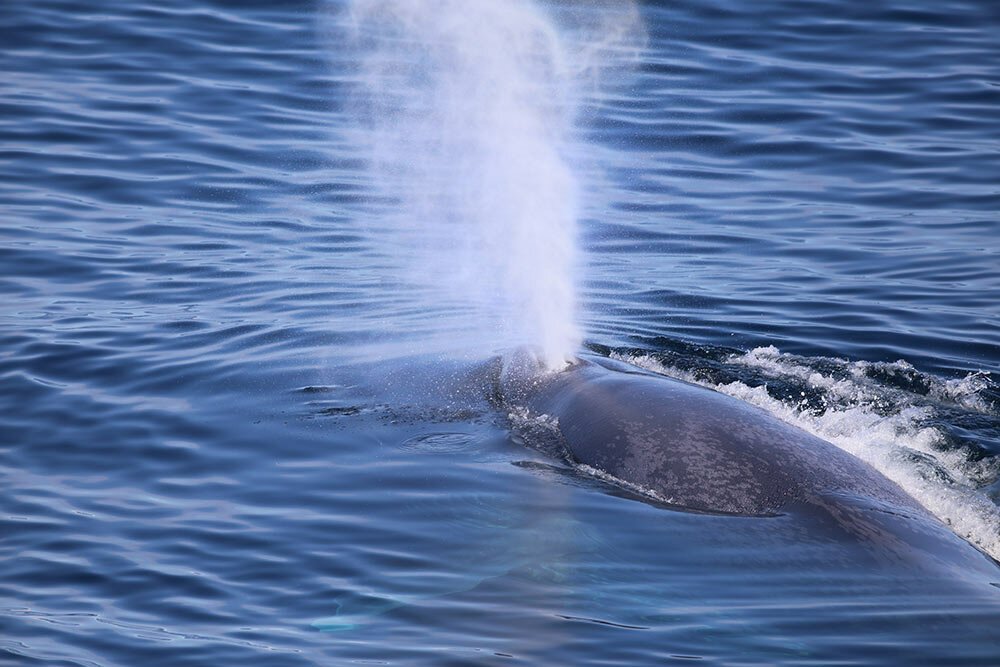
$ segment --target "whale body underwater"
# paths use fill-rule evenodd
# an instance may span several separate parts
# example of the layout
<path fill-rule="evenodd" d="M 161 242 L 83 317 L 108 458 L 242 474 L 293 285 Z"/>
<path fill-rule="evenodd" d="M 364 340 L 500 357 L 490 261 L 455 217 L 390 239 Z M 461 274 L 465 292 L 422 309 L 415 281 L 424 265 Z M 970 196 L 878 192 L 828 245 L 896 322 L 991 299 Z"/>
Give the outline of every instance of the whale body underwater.
<path fill-rule="evenodd" d="M 993 606 L 1000 595 L 1000 564 L 952 532 L 891 480 L 850 454 L 747 403 L 715 391 L 593 354 L 581 355 L 562 371 L 547 371 L 530 348 L 520 348 L 475 368 L 472 374 L 458 370 L 444 386 L 443 395 L 486 395 L 495 408 L 513 415 L 512 426 L 524 443 L 625 488 L 627 496 L 670 509 L 764 520 L 781 516 L 803 527 L 806 532 L 851 547 L 835 556 L 838 561 L 857 546 L 869 556 L 858 562 L 889 567 L 882 572 L 912 574 L 920 587 L 908 599 L 922 605 L 925 586 L 962 591 Z M 313 627 L 325 632 L 349 631 L 393 610 L 421 604 L 427 599 L 473 590 L 483 582 L 546 558 L 529 549 L 494 561 L 470 564 L 467 572 L 455 573 L 454 582 L 432 595 L 400 595 L 380 590 L 335 599 L 336 613 L 313 621 Z M 829 581 L 843 581 L 833 568 Z M 813 563 L 820 570 L 832 563 Z"/>
<path fill-rule="evenodd" d="M 757 407 L 711 389 L 641 369 L 633 365 L 590 354 L 576 358 L 564 371 L 546 371 L 529 349 L 518 349 L 503 357 L 497 388 L 503 406 L 545 423 L 545 450 L 553 451 L 552 439 L 565 459 L 660 504 L 680 510 L 754 517 L 795 515 L 839 539 L 854 540 L 889 556 L 893 562 L 943 567 L 966 578 L 984 576 L 996 582 L 1000 564 L 955 534 L 896 484 L 864 462 L 836 446 L 783 421 Z M 532 435 L 522 438 L 531 446 Z"/>

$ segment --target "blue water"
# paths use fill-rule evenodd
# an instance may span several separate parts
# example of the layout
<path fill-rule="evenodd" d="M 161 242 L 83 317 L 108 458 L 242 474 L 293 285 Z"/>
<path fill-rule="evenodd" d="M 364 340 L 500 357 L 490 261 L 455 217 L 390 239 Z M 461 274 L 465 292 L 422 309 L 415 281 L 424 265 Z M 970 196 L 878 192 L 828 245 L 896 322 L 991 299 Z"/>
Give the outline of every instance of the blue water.
<path fill-rule="evenodd" d="M 1000 577 L 932 576 L 786 518 L 746 518 L 683 513 L 654 505 L 516 442 L 505 416 L 467 385 L 476 363 L 422 352 L 423 336 L 454 315 L 392 282 L 370 230 L 387 208 L 350 136 L 358 128 L 345 103 L 359 70 L 341 41 L 345 7 L 338 3 L 40 2 L 0 4 L 0 466 L 0 663 L 22 665 L 630 664 L 991 665 L 1000 661 Z M 722 2 L 643 3 L 645 42 L 637 63 L 583 101 L 573 162 L 580 178 L 581 322 L 589 349 L 706 384 L 762 406 L 867 460 L 981 550 L 1000 558 L 1000 15 L 992 2 Z"/>

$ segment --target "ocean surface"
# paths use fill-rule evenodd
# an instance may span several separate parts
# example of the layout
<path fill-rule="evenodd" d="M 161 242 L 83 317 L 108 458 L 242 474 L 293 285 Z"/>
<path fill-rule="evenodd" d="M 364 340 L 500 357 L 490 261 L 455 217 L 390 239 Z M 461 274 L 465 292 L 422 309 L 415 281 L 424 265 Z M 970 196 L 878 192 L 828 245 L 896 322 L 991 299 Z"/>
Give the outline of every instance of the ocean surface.
<path fill-rule="evenodd" d="M 1000 559 L 1000 5 L 994 2 L 693 1 L 650 3 L 539 3 L 532 34 L 563 38 L 572 91 L 535 90 L 568 130 L 552 143 L 545 123 L 490 137 L 457 104 L 445 121 L 454 152 L 472 158 L 417 185 L 412 178 L 442 164 L 439 141 L 410 141 L 412 126 L 396 124 L 387 162 L 372 158 L 367 112 L 385 114 L 363 82 L 384 32 L 427 59 L 426 42 L 462 30 L 473 50 L 522 47 L 505 11 L 470 27 L 475 2 L 146 2 L 37 0 L 0 6 L 0 664 L 108 667 L 203 665 L 1000 665 L 1000 577 L 935 576 L 819 533 L 786 516 L 749 518 L 674 511 L 550 457 L 515 439 L 507 416 L 470 379 L 498 350 L 481 321 L 487 301 L 447 297 L 440 285 L 492 286 L 459 271 L 469 207 L 502 213 L 536 187 L 564 220 L 571 195 L 577 321 L 586 349 L 734 394 L 838 445 L 874 466 L 977 548 Z M 506 149 L 519 136 L 528 157 L 551 160 L 558 179 L 480 178 L 476 198 L 437 200 L 414 221 L 405 193 L 468 193 L 476 156 Z M 421 90 L 427 79 L 388 68 L 377 101 Z M 558 264 L 552 246 L 527 239 L 531 266 Z M 421 35 L 408 35 L 381 12 L 418 14 Z M 480 79 L 487 99 L 515 75 L 502 69 Z M 433 86 L 420 104 L 435 110 L 443 98 Z M 434 226 L 442 209 L 451 216 L 447 236 Z M 385 168 L 405 153 L 409 172 Z M 358 7 L 371 11 L 358 34 Z"/>

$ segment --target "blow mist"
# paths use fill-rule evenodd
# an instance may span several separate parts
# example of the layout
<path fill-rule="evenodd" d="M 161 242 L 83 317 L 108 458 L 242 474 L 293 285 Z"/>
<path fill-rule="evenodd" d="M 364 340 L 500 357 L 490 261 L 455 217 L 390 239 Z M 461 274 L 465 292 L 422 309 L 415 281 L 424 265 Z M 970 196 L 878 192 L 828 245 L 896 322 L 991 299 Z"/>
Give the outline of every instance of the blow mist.
<path fill-rule="evenodd" d="M 547 8 L 528 0 L 353 0 L 343 23 L 357 70 L 348 110 L 356 134 L 350 137 L 368 163 L 369 206 L 366 230 L 387 295 L 379 324 L 384 339 L 406 351 L 479 357 L 524 344 L 537 349 L 545 366 L 559 368 L 572 358 L 581 343 L 577 290 L 581 261 L 577 243 L 581 180 L 570 164 L 587 151 L 578 137 L 577 120 L 583 100 L 598 91 L 608 71 L 635 57 L 643 33 L 637 10 L 629 3 L 613 2 Z"/>

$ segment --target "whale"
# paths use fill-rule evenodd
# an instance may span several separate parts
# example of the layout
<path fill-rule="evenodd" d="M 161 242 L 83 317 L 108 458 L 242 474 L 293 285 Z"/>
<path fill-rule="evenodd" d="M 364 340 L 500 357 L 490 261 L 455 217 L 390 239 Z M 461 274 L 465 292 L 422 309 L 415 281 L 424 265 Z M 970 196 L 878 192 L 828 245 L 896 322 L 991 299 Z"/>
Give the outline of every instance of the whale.
<path fill-rule="evenodd" d="M 454 400 L 457 395 L 484 399 L 508 421 L 514 440 L 570 465 L 566 468 L 542 468 L 548 472 L 568 471 L 617 497 L 641 501 L 666 510 L 780 522 L 820 544 L 831 541 L 848 548 L 810 551 L 819 559 L 810 565 L 832 581 L 844 581 L 842 566 L 852 573 L 874 566 L 888 580 L 898 574 L 903 582 L 916 581 L 919 588 L 910 594 L 921 605 L 926 586 L 958 590 L 994 605 L 1000 597 L 1000 564 L 951 531 L 893 481 L 853 455 L 746 402 L 707 388 L 585 351 L 559 369 L 549 369 L 532 347 L 514 349 L 472 367 L 457 365 L 435 376 L 435 382 L 417 391 L 436 400 Z M 586 532 L 569 514 L 532 517 L 541 523 L 539 543 L 508 544 L 493 558 L 480 559 L 455 573 L 439 591 L 408 594 L 387 583 L 364 591 L 349 591 L 331 600 L 331 614 L 311 622 L 314 628 L 327 634 L 360 630 L 384 615 L 476 589 L 485 582 L 504 579 L 510 572 L 525 568 L 542 573 L 559 571 L 563 551 L 573 552 L 575 537 Z M 745 528 L 736 541 L 756 532 Z M 408 367 L 405 377 L 421 375 Z"/>
<path fill-rule="evenodd" d="M 797 516 L 812 530 L 863 545 L 883 561 L 916 566 L 939 574 L 943 568 L 960 577 L 997 582 L 1000 564 L 949 529 L 894 482 L 852 454 L 757 407 L 714 390 L 591 353 L 583 353 L 559 370 L 548 369 L 531 348 L 518 348 L 501 359 L 495 391 L 525 443 L 564 459 L 567 463 L 654 504 L 681 511 L 754 517 Z"/>

